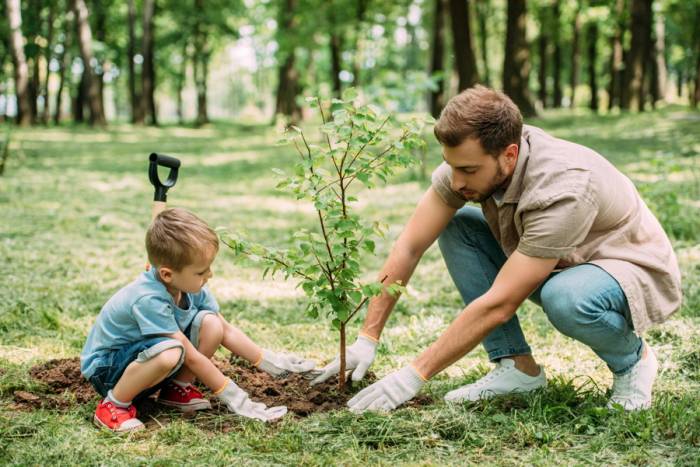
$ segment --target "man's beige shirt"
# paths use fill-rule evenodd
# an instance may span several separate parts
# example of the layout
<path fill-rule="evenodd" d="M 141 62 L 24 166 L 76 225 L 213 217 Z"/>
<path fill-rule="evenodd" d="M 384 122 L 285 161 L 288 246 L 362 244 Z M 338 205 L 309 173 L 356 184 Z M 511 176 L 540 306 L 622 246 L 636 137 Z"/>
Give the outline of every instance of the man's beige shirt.
<path fill-rule="evenodd" d="M 602 268 L 617 280 L 627 297 L 635 330 L 640 333 L 653 323 L 660 323 L 680 308 L 682 296 L 678 263 L 667 235 L 639 195 L 631 181 L 598 153 L 580 145 L 552 137 L 539 128 L 524 125 L 518 160 L 512 179 L 501 199 L 497 200 L 492 196 L 480 204 L 493 234 L 508 257 L 516 250 L 528 256 L 560 259 L 557 268 L 564 268 L 590 262 Z M 458 209 L 465 204 L 465 199 L 450 187 L 452 168 L 443 162 L 432 174 L 432 186 L 447 204 Z"/>

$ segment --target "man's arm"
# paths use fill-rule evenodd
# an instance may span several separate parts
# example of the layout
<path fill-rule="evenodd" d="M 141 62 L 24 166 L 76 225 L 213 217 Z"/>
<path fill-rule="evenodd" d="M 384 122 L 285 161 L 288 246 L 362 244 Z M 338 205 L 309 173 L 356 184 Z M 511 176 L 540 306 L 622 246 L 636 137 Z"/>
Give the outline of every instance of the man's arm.
<path fill-rule="evenodd" d="M 430 247 L 454 216 L 456 210 L 446 204 L 434 190 L 431 186 L 422 197 L 403 231 L 395 243 L 379 274 L 380 279 L 386 277 L 384 283 L 388 285 L 400 282 L 406 285 L 423 254 Z M 381 295 L 370 300 L 367 314 L 361 332 L 373 338 L 378 340 L 388 318 L 398 298 L 385 291 Z"/>
<path fill-rule="evenodd" d="M 543 282 L 556 266 L 558 259 L 529 257 L 517 251 L 510 256 L 497 276 L 493 285 L 486 293 L 469 304 L 441 336 L 413 362 L 413 367 L 427 380 L 453 363 L 470 351 L 484 339 L 493 329 L 509 320 L 515 313 L 520 304 Z"/>

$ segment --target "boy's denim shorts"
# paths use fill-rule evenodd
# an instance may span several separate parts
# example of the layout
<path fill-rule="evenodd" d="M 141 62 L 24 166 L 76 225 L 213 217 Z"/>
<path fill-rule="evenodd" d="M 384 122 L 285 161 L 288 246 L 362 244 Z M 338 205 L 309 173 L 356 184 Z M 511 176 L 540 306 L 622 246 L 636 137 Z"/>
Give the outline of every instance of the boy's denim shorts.
<path fill-rule="evenodd" d="M 154 336 L 125 346 L 119 349 L 114 350 L 103 356 L 96 370 L 88 380 L 102 397 L 106 397 L 107 393 L 114 388 L 128 366 L 135 361 L 141 363 L 148 361 L 166 350 L 173 348 L 178 348 L 182 350 L 180 360 L 162 382 L 141 392 L 135 399 L 141 399 L 154 393 L 171 377 L 178 372 L 184 362 L 184 347 L 178 340 L 161 336 Z M 199 333 L 202 322 L 206 315 L 215 313 L 204 309 L 198 313 L 184 332 L 195 348 L 199 346 Z"/>

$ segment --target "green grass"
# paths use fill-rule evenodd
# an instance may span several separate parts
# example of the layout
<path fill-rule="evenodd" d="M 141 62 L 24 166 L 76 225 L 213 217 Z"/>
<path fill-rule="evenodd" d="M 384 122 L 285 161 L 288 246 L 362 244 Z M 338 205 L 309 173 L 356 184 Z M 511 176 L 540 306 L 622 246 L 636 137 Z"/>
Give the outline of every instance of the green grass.
<path fill-rule="evenodd" d="M 640 115 L 598 116 L 554 111 L 533 122 L 555 134 L 597 149 L 631 177 L 672 238 L 684 276 L 684 308 L 666 323 L 649 331 L 645 337 L 657 350 L 661 364 L 653 409 L 629 415 L 603 409 L 611 377 L 604 365 L 589 350 L 556 332 L 538 307 L 525 303 L 520 312 L 522 326 L 551 380 L 547 389 L 525 397 L 452 407 L 440 401 L 446 391 L 482 376 L 490 368 L 480 347 L 433 380 L 424 389 L 438 401 L 432 406 L 399 410 L 389 415 L 367 414 L 359 416 L 343 411 L 300 419 L 288 418 L 274 426 L 203 413 L 194 420 L 169 417 L 164 427 L 123 438 L 94 429 L 90 423 L 93 406 L 78 406 L 67 412 L 44 410 L 25 412 L 11 409 L 16 390 L 42 391 L 28 375 L 29 367 L 51 358 L 77 356 L 99 307 L 117 290 L 141 272 L 145 258 L 142 239 L 150 217 L 152 191 L 147 178 L 147 155 L 153 151 L 179 156 L 184 161 L 180 181 L 169 197 L 170 205 L 190 208 L 213 225 L 245 230 L 252 237 L 272 245 L 285 245 L 296 228 L 314 225 L 313 211 L 276 191 L 271 167 L 290 167 L 296 155 L 273 144 L 278 137 L 271 128 L 220 122 L 200 130 L 176 127 L 147 129 L 116 125 L 103 132 L 82 127 L 12 130 L 12 152 L 0 184 L 0 260 L 4 266 L 0 301 L 0 460 L 12 464 L 292 464 L 603 464 L 699 464 L 700 439 L 700 114 L 673 107 Z M 212 287 L 226 316 L 265 346 L 297 352 L 322 362 L 336 354 L 336 335 L 324 321 L 314 321 L 303 315 L 304 302 L 295 286 L 280 279 L 263 281 L 256 267 L 236 261 L 223 249 L 216 261 Z M 404 297 L 389 321 L 373 370 L 380 376 L 402 365 L 435 339 L 462 307 L 436 247 L 432 247 L 421 262 Z M 374 275 L 427 183 L 413 172 L 398 174 L 391 185 L 359 194 L 362 213 L 368 220 L 382 220 L 389 225 L 388 237 L 377 245 L 378 254 L 363 262 L 369 278 Z M 441 160 L 437 145 L 430 141 L 427 164 L 432 168 Z"/>

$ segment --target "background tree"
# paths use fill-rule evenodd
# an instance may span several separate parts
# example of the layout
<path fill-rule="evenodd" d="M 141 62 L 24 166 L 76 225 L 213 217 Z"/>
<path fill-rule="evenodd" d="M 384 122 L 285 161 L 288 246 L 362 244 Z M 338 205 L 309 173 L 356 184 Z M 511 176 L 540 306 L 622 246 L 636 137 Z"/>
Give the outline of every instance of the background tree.
<path fill-rule="evenodd" d="M 435 81 L 435 87 L 429 91 L 429 111 L 434 118 L 438 117 L 445 103 L 444 98 L 445 88 L 444 53 L 444 38 L 445 0 L 433 0 L 433 19 L 429 74 Z"/>
<path fill-rule="evenodd" d="M 459 81 L 458 88 L 458 92 L 471 87 L 479 81 L 476 65 L 476 60 L 472 44 L 470 20 L 470 2 L 466 0 L 449 0 L 449 14 L 451 21 L 454 54 Z"/>
<path fill-rule="evenodd" d="M 93 69 L 92 35 L 90 26 L 88 22 L 88 10 L 84 0 L 71 0 L 72 9 L 76 19 L 78 30 L 77 37 L 83 64 L 83 75 L 87 94 L 90 111 L 90 124 L 106 125 L 106 123 L 99 85 Z"/>
<path fill-rule="evenodd" d="M 6 10 L 9 21 L 10 39 L 10 50 L 13 58 L 14 70 L 15 91 L 17 102 L 17 122 L 22 126 L 30 125 L 32 118 L 31 107 L 28 92 L 28 70 L 24 48 L 24 39 L 21 28 L 22 22 L 20 4 L 19 0 L 6 0 Z"/>
<path fill-rule="evenodd" d="M 631 17 L 630 25 L 631 37 L 630 47 L 625 65 L 625 85 L 623 90 L 621 108 L 640 111 L 644 109 L 645 94 L 644 87 L 645 75 L 651 48 L 652 12 L 652 0 L 632 0 L 630 9 Z"/>
<path fill-rule="evenodd" d="M 532 116 L 536 113 L 530 97 L 529 86 L 529 73 L 530 69 L 529 56 L 529 51 L 526 38 L 526 0 L 508 0 L 507 19 L 507 25 L 503 74 L 503 90 L 518 106 L 524 116 Z"/>

